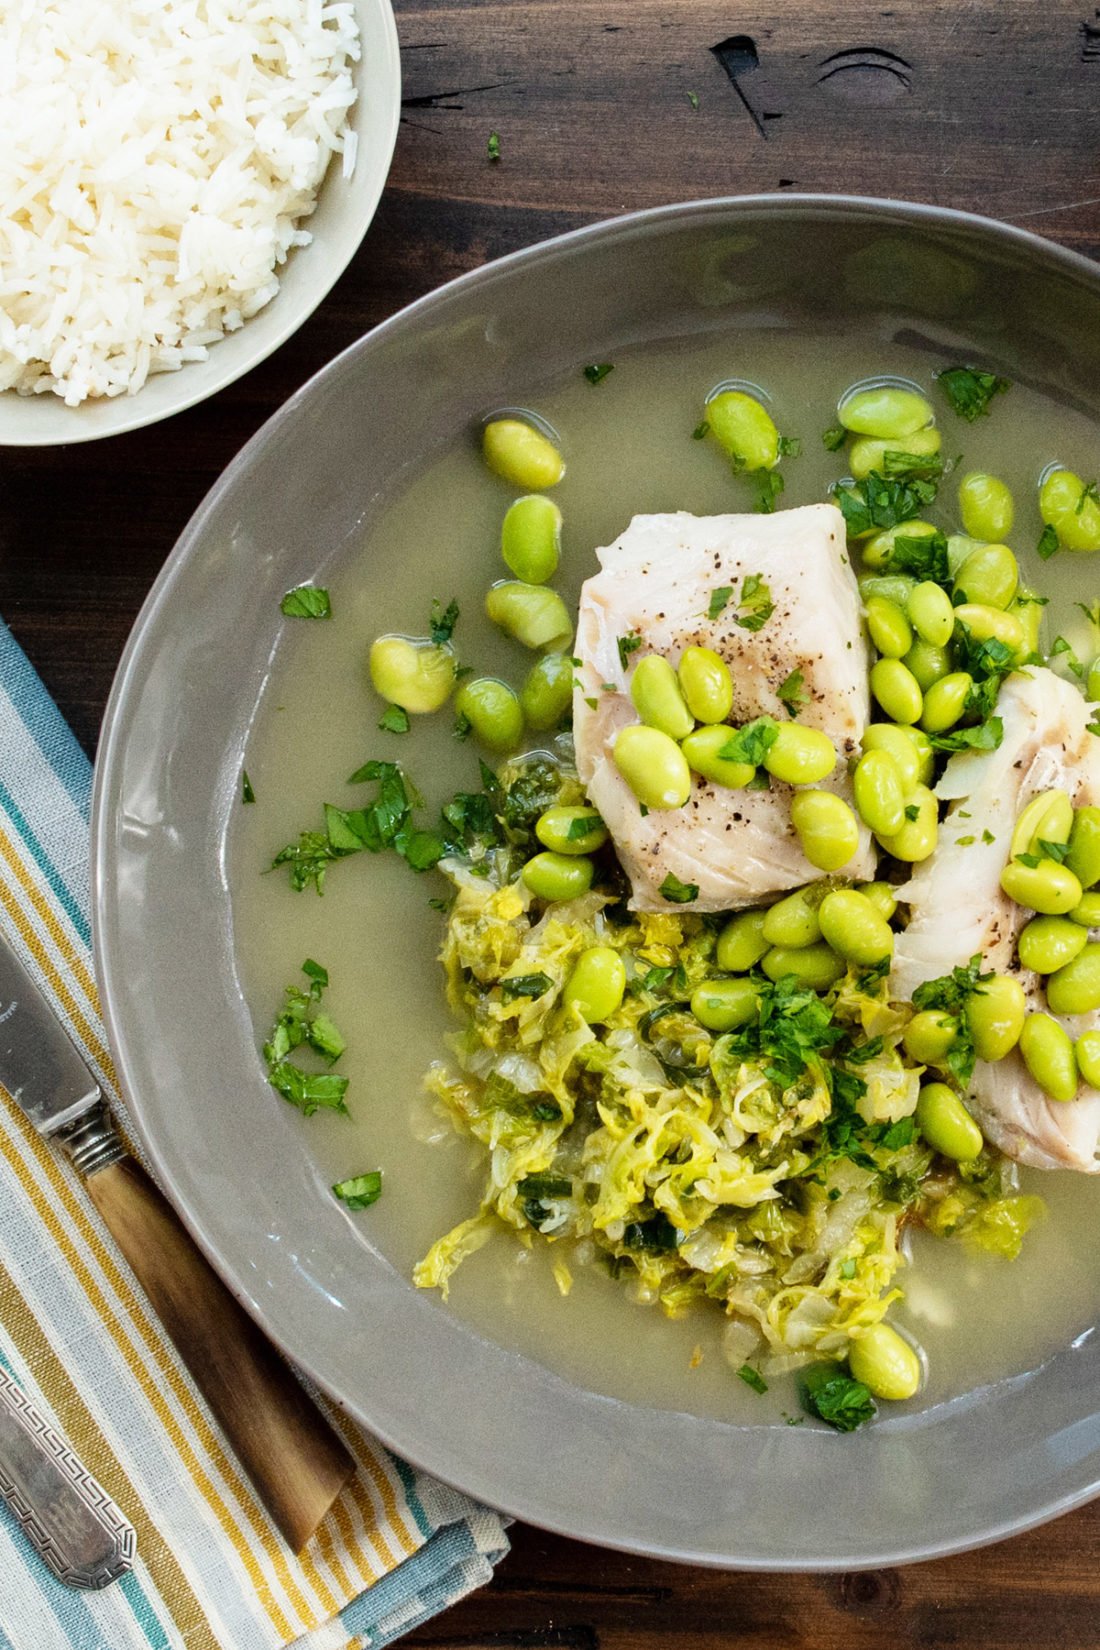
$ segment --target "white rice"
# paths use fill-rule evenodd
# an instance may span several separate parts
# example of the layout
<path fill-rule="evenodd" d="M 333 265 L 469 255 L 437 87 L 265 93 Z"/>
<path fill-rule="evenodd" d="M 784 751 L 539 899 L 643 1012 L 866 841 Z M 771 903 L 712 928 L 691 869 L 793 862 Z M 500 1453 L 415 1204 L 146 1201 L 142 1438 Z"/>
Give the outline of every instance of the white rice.
<path fill-rule="evenodd" d="M 342 152 L 345 175 L 354 165 L 355 139 L 346 122 L 355 95 L 350 66 L 359 56 L 358 29 L 351 0 L 0 0 L 0 389 L 57 394 L 73 407 L 88 398 L 136 393 L 149 375 L 206 358 L 209 346 L 271 302 L 287 252 L 312 238 L 299 224 L 312 212 L 332 153 Z"/>

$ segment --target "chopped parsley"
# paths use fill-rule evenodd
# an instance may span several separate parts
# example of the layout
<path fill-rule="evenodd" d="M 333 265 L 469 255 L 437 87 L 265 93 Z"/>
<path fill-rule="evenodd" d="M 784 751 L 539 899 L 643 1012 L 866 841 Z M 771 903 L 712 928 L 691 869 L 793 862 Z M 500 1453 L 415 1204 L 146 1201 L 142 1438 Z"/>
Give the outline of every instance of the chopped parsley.
<path fill-rule="evenodd" d="M 545 1173 L 528 1174 L 517 1183 L 517 1191 L 526 1197 L 549 1198 L 569 1197 L 572 1193 L 572 1182 L 569 1178 Z"/>
<path fill-rule="evenodd" d="M 331 615 L 331 605 L 329 593 L 327 589 L 310 585 L 302 585 L 287 592 L 282 598 L 280 605 L 281 612 L 286 616 L 316 619 L 328 619 Z"/>
<path fill-rule="evenodd" d="M 677 1248 L 681 1240 L 681 1234 L 662 1210 L 649 1220 L 627 1223 L 622 1240 L 625 1247 L 651 1253 L 668 1252 Z"/>
<path fill-rule="evenodd" d="M 531 974 L 506 977 L 500 981 L 501 995 L 502 1002 L 507 1004 L 521 997 L 533 999 L 539 998 L 551 988 L 553 983 L 550 977 L 541 971 Z"/>
<path fill-rule="evenodd" d="M 698 441 L 704 440 L 710 430 L 710 426 L 709 421 L 704 419 L 695 428 L 692 433 L 692 439 Z"/>
<path fill-rule="evenodd" d="M 738 1377 L 755 1392 L 760 1395 L 766 1394 L 769 1389 L 767 1383 L 756 1369 L 746 1362 L 737 1371 Z"/>
<path fill-rule="evenodd" d="M 699 108 L 699 95 L 694 91 L 688 91 L 687 96 L 688 100 L 693 110 L 697 112 Z"/>
<path fill-rule="evenodd" d="M 890 573 L 911 575 L 919 580 L 929 580 L 945 585 L 950 581 L 947 539 L 941 532 L 920 536 L 896 533 L 889 555 L 887 566 Z"/>
<path fill-rule="evenodd" d="M 631 633 L 617 638 L 617 647 L 621 667 L 625 672 L 629 657 L 642 646 L 642 637 L 636 633 Z"/>
<path fill-rule="evenodd" d="M 693 883 L 684 883 L 671 872 L 664 878 L 659 890 L 663 898 L 670 903 L 683 904 L 693 903 L 699 896 L 699 886 Z"/>
<path fill-rule="evenodd" d="M 888 478 L 915 476 L 927 479 L 938 479 L 943 475 L 944 467 L 942 456 L 938 454 L 920 455 L 898 450 L 884 450 L 882 458 L 883 475 Z"/>
<path fill-rule="evenodd" d="M 757 1019 L 730 1035 L 730 1049 L 733 1057 L 758 1063 L 770 1080 L 785 1088 L 797 1080 L 808 1065 L 844 1036 L 842 1028 L 834 1023 L 831 1008 L 812 990 L 799 986 L 793 975 L 787 975 L 775 983 L 761 984 L 758 1001 Z"/>
<path fill-rule="evenodd" d="M 762 469 L 752 472 L 757 491 L 757 498 L 754 508 L 759 513 L 773 513 L 777 500 L 785 489 L 785 480 L 777 469 Z"/>
<path fill-rule="evenodd" d="M 614 363 L 600 363 L 586 365 L 583 370 L 583 375 L 590 385 L 597 385 L 605 379 L 614 369 Z"/>
<path fill-rule="evenodd" d="M 1100 489 L 1096 480 L 1083 485 L 1074 513 L 1078 516 L 1083 512 L 1086 502 L 1100 503 Z"/>
<path fill-rule="evenodd" d="M 1043 855 L 1059 864 L 1064 863 L 1069 853 L 1069 843 L 1054 842 L 1047 839 L 1039 839 L 1038 845 Z"/>
<path fill-rule="evenodd" d="M 764 626 L 775 610 L 768 585 L 760 573 L 745 575 L 742 585 L 734 621 L 738 626 L 752 632 L 757 632 Z"/>
<path fill-rule="evenodd" d="M 499 134 L 495 131 L 490 131 L 487 142 L 487 156 L 490 162 L 499 162 L 501 158 L 501 146 Z"/>
<path fill-rule="evenodd" d="M 1063 636 L 1058 635 L 1052 644 L 1049 657 L 1053 659 L 1058 656 L 1065 656 L 1065 662 L 1070 671 L 1079 679 L 1083 679 L 1085 672 L 1085 668 L 1076 655 L 1071 645 Z"/>
<path fill-rule="evenodd" d="M 331 1189 L 337 1198 L 344 1202 L 348 1209 L 354 1211 L 368 1207 L 379 1199 L 382 1188 L 382 1172 L 377 1170 L 346 1179 L 333 1185 Z"/>
<path fill-rule="evenodd" d="M 1057 533 L 1053 525 L 1048 523 L 1043 528 L 1036 546 L 1037 553 L 1042 560 L 1048 560 L 1060 549 L 1060 543 Z"/>
<path fill-rule="evenodd" d="M 740 763 L 755 767 L 759 765 L 778 738 L 779 726 L 772 717 L 764 715 L 733 731 L 730 738 L 717 754 L 720 760 Z"/>
<path fill-rule="evenodd" d="M 843 447 L 848 433 L 843 425 L 837 423 L 828 427 L 822 434 L 822 443 L 829 452 L 836 452 Z"/>
<path fill-rule="evenodd" d="M 920 984 L 913 993 L 912 1002 L 917 1010 L 938 1010 L 958 1018 L 959 1027 L 954 1040 L 943 1058 L 945 1065 L 961 1086 L 965 1086 L 972 1078 L 976 1055 L 966 1010 L 969 1000 L 993 975 L 992 971 L 981 972 L 982 958 L 980 953 L 974 955 L 966 966 L 956 966 L 949 974 Z"/>
<path fill-rule="evenodd" d="M 780 435 L 778 439 L 778 452 L 780 457 L 788 456 L 793 457 L 801 456 L 802 448 L 801 438 Z"/>
<path fill-rule="evenodd" d="M 904 811 L 905 818 L 910 822 L 914 822 L 919 818 L 920 808 L 918 804 L 910 804 L 905 806 Z"/>
<path fill-rule="evenodd" d="M 242 804 L 247 805 L 254 804 L 256 799 L 253 787 L 246 769 L 242 769 L 241 781 L 242 789 Z"/>
<path fill-rule="evenodd" d="M 996 374 L 962 366 L 946 368 L 937 375 L 937 381 L 957 416 L 972 423 L 980 416 L 988 415 L 992 399 L 998 394 L 1006 392 L 1011 386 L 1009 380 Z"/>
<path fill-rule="evenodd" d="M 1078 602 L 1074 603 L 1094 627 L 1100 628 L 1100 600 L 1097 600 L 1088 605 Z"/>
<path fill-rule="evenodd" d="M 967 749 L 991 751 L 999 748 L 1003 738 L 1003 721 L 999 716 L 991 715 L 983 723 L 971 727 L 957 728 L 948 733 L 927 736 L 934 750 L 951 753 Z"/>
<path fill-rule="evenodd" d="M 463 711 L 456 715 L 452 731 L 452 737 L 459 741 L 466 741 L 472 732 L 473 725 L 469 717 Z"/>
<path fill-rule="evenodd" d="M 308 957 L 301 967 L 309 983 L 307 990 L 294 986 L 286 987 L 284 1005 L 262 1050 L 267 1067 L 267 1080 L 285 1099 L 309 1116 L 321 1108 L 347 1113 L 344 1096 L 348 1086 L 348 1078 L 330 1071 L 309 1071 L 287 1057 L 296 1049 L 305 1045 L 331 1066 L 346 1049 L 345 1040 L 329 1016 L 320 1010 L 319 1003 L 329 983 L 328 971 Z"/>
<path fill-rule="evenodd" d="M 804 679 L 801 670 L 795 668 L 783 681 L 776 690 L 777 696 L 787 709 L 788 713 L 792 718 L 797 717 L 799 711 L 809 700 L 810 696 L 804 686 Z"/>
<path fill-rule="evenodd" d="M 396 734 L 406 734 L 409 730 L 410 724 L 408 712 L 401 706 L 394 704 L 389 704 L 378 722 L 379 729 Z"/>
<path fill-rule="evenodd" d="M 723 585 L 714 588 L 711 593 L 706 615 L 712 621 L 720 617 L 732 596 L 734 587 L 730 585 Z"/>
<path fill-rule="evenodd" d="M 850 1432 L 875 1418 L 878 1410 L 869 1389 L 846 1372 L 842 1365 L 813 1365 L 798 1376 L 799 1399 L 806 1412 L 841 1432 Z"/>
<path fill-rule="evenodd" d="M 445 853 L 445 842 L 439 833 L 413 827 L 413 809 L 420 799 L 396 764 L 371 760 L 350 777 L 349 784 L 377 782 L 379 792 L 372 803 L 358 809 L 343 810 L 331 804 L 324 804 L 324 830 L 302 831 L 296 843 L 288 844 L 275 855 L 271 868 L 287 864 L 293 889 L 300 892 L 312 883 L 320 895 L 323 891 L 327 868 L 333 861 L 364 850 L 374 853 L 390 848 L 400 854 L 415 871 L 431 869 Z"/>
<path fill-rule="evenodd" d="M 935 499 L 937 488 L 934 481 L 917 477 L 895 478 L 889 479 L 873 471 L 860 481 L 836 486 L 834 497 L 845 519 L 849 537 L 858 537 L 872 531 L 890 529 L 918 516 L 923 507 Z"/>
<path fill-rule="evenodd" d="M 437 598 L 432 603 L 430 618 L 430 637 L 433 644 L 440 645 L 449 642 L 453 634 L 460 612 L 457 601 L 452 599 L 444 609 Z"/>

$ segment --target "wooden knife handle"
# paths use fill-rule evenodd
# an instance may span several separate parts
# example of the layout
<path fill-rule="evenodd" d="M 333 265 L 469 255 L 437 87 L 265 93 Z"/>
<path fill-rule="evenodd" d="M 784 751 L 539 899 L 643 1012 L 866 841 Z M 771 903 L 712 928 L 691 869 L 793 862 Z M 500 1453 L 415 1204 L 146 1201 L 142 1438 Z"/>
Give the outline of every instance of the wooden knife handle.
<path fill-rule="evenodd" d="M 310 1539 L 356 1467 L 352 1457 L 284 1363 L 203 1256 L 172 1209 L 135 1159 L 126 1156 L 88 1175 L 86 1185 L 93 1202 L 139 1280 L 167 1332 L 228 1437 L 261 1498 L 292 1550 L 298 1553 Z"/>

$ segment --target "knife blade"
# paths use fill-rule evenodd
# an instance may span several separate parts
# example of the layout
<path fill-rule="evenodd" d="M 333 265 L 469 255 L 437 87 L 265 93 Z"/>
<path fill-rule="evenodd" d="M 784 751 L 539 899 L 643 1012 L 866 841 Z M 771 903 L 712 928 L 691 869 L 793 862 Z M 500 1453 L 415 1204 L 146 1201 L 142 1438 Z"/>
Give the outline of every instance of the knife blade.
<path fill-rule="evenodd" d="M 43 1136 L 62 1143 L 85 1180 L 87 1191 L 220 1424 L 285 1540 L 297 1553 L 313 1535 L 355 1469 L 354 1459 L 272 1346 L 205 1259 L 172 1208 L 127 1149 L 114 1126 L 100 1086 L 27 967 L 0 930 L 0 1082 Z"/>

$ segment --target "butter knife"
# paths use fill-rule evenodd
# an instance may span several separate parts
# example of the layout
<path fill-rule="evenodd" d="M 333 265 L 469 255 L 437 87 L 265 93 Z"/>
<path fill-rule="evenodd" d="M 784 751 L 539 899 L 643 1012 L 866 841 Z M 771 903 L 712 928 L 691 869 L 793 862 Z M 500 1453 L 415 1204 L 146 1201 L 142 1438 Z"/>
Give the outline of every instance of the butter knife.
<path fill-rule="evenodd" d="M 0 1081 L 42 1135 L 65 1146 L 95 1205 L 289 1546 L 297 1553 L 311 1537 L 356 1467 L 351 1455 L 264 1336 L 204 1258 L 175 1213 L 120 1139 L 96 1080 L 35 981 L 4 935 L 0 932 Z"/>

